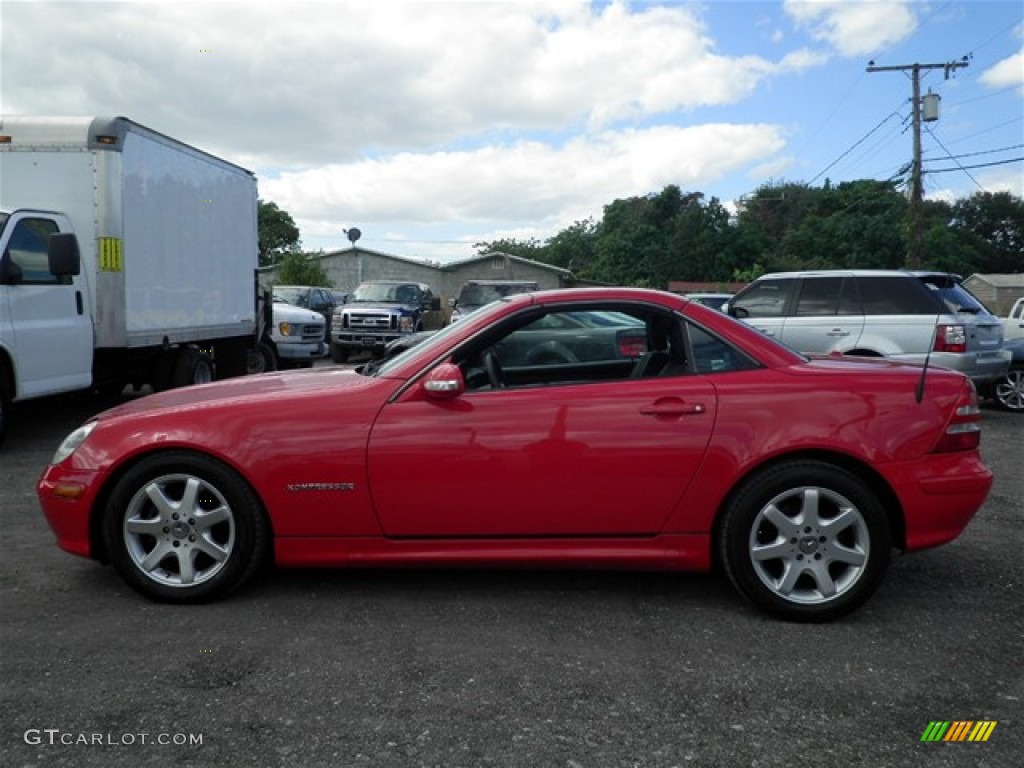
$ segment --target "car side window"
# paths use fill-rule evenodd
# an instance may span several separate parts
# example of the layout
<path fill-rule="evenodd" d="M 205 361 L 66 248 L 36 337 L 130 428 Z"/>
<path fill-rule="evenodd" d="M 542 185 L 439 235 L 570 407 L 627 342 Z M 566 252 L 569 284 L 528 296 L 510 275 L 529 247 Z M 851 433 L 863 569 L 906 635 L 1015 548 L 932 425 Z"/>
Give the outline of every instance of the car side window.
<path fill-rule="evenodd" d="M 57 225 L 53 220 L 37 218 L 27 218 L 17 222 L 10 238 L 7 251 L 7 259 L 20 270 L 19 282 L 29 284 L 60 284 L 62 280 L 50 272 L 48 253 L 50 236 L 58 231 Z"/>
<path fill-rule="evenodd" d="M 794 315 L 799 316 L 829 316 L 838 314 L 841 293 L 844 279 L 841 275 L 833 277 L 810 277 L 802 279 Z"/>
<path fill-rule="evenodd" d="M 690 348 L 690 356 L 693 368 L 696 372 L 704 374 L 750 370 L 758 367 L 757 363 L 741 351 L 697 325 L 688 322 L 686 325 Z"/>
<path fill-rule="evenodd" d="M 533 314 L 487 347 L 467 357 L 461 362 L 468 390 L 537 387 L 614 381 L 685 373 L 685 346 L 679 321 L 670 313 L 630 312 L 628 307 L 595 307 L 556 309 L 539 317 Z"/>
<path fill-rule="evenodd" d="M 739 316 L 752 318 L 763 317 L 782 317 L 797 282 L 791 279 L 780 279 L 778 280 L 764 280 L 753 284 L 730 302 L 730 310 L 742 310 Z"/>

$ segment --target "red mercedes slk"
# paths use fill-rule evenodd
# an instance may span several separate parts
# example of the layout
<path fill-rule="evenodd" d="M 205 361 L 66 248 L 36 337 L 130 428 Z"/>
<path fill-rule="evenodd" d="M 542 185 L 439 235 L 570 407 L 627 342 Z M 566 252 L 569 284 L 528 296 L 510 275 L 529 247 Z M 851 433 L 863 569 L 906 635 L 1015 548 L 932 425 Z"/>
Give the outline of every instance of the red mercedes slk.
<path fill-rule="evenodd" d="M 330 368 L 236 379 L 148 396 L 100 414 L 67 437 L 37 485 L 42 507 L 62 549 L 110 563 L 134 589 L 156 600 L 185 603 L 215 599 L 239 587 L 261 566 L 507 566 L 709 570 L 718 563 L 744 597 L 778 617 L 809 621 L 831 620 L 861 606 L 882 582 L 893 549 L 912 551 L 944 544 L 959 535 L 988 495 L 993 477 L 979 456 L 980 419 L 974 387 L 955 371 L 838 357 L 808 359 L 720 312 L 672 294 L 636 289 L 594 288 L 524 294 L 497 301 L 394 358 L 355 371 Z"/>

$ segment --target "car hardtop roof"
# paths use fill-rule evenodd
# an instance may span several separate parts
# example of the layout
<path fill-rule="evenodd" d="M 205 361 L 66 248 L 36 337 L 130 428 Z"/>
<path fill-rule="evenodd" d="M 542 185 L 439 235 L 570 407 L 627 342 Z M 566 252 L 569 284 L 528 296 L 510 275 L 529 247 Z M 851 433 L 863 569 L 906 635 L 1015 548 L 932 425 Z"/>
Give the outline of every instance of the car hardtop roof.
<path fill-rule="evenodd" d="M 856 277 L 889 277 L 893 276 L 914 277 L 949 277 L 959 282 L 961 278 L 955 274 L 941 271 L 923 270 L 888 269 L 859 269 L 805 270 L 799 270 L 783 272 L 767 273 L 756 279 L 769 279 L 803 277 L 830 277 L 842 275 Z"/>
<path fill-rule="evenodd" d="M 514 279 L 468 279 L 464 285 L 538 285 L 537 281 L 524 279 L 520 280 Z"/>
<path fill-rule="evenodd" d="M 670 307 L 681 307 L 689 301 L 683 296 L 658 289 L 623 287 L 587 287 L 585 288 L 565 288 L 551 289 L 527 293 L 515 294 L 500 300 L 512 304 L 536 304 L 541 305 L 574 302 L 621 301 L 625 302 L 638 301 Z"/>

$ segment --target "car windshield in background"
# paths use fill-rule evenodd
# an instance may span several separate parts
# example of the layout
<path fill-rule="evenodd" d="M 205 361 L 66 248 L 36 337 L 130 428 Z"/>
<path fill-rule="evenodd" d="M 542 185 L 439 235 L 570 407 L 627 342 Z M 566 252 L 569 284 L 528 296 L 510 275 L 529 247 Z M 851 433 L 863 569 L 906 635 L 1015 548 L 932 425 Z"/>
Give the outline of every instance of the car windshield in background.
<path fill-rule="evenodd" d="M 285 303 L 301 307 L 308 308 L 308 292 L 301 289 L 284 287 L 275 287 L 273 290 L 273 300 L 279 302 Z"/>
<path fill-rule="evenodd" d="M 364 284 L 359 286 L 349 298 L 348 303 L 375 302 L 404 303 L 413 303 L 419 300 L 419 290 L 416 286 L 405 284 Z"/>

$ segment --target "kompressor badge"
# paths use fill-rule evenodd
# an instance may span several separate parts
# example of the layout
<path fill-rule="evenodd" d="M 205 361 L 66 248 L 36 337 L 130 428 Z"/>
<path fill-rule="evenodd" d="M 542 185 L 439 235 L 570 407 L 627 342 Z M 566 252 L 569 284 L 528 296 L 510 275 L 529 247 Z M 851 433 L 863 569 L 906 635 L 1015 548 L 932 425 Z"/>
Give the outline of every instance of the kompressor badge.
<path fill-rule="evenodd" d="M 355 486 L 353 483 L 310 482 L 312 483 L 295 483 L 285 486 L 289 492 L 324 491 L 353 491 Z"/>

